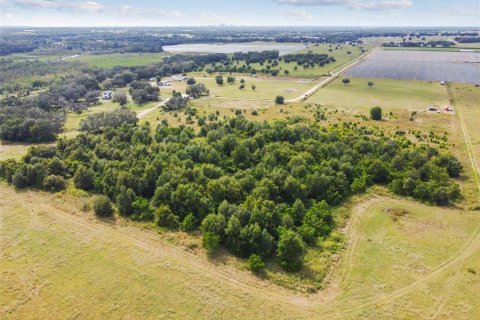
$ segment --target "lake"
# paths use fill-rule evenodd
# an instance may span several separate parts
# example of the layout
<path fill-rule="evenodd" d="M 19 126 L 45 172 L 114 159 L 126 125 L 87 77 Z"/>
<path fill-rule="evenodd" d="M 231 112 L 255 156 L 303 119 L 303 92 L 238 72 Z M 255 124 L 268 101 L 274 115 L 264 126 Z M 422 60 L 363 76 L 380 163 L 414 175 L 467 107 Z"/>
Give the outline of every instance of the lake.
<path fill-rule="evenodd" d="M 305 44 L 299 43 L 285 43 L 263 42 L 247 42 L 245 43 L 226 43 L 212 44 L 208 43 L 190 44 L 186 44 L 163 46 L 164 51 L 176 53 L 185 52 L 208 53 L 227 53 L 255 51 L 279 50 L 280 55 L 296 52 L 306 48 Z"/>

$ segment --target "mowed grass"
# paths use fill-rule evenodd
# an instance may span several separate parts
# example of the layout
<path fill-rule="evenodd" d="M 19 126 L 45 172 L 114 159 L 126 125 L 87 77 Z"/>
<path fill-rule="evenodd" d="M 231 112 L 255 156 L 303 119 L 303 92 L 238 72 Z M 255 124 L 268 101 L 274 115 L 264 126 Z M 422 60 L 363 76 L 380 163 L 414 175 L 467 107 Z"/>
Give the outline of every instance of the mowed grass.
<path fill-rule="evenodd" d="M 466 270 L 480 270 L 478 255 L 471 254 L 458 261 L 457 265 L 417 288 L 413 288 L 400 297 L 389 298 L 389 294 L 422 279 L 445 261 L 456 257 L 473 233 L 480 220 L 480 216 L 475 212 L 434 208 L 412 201 L 382 196 L 382 191 L 374 192 L 380 201 L 370 205 L 361 206 L 368 198 L 361 199 L 349 209 L 351 217 L 358 215 L 363 216 L 349 230 L 346 237 L 359 237 L 348 266 L 343 265 L 343 255 L 334 270 L 334 274 L 348 267 L 347 282 L 330 283 L 327 290 L 308 296 L 274 286 L 269 282 L 258 278 L 246 271 L 238 270 L 222 261 L 208 260 L 202 252 L 194 254 L 165 242 L 161 236 L 119 219 L 115 221 L 101 221 L 94 218 L 91 213 L 78 210 L 68 194 L 51 195 L 32 191 L 17 193 L 1 184 L 0 190 L 4 195 L 0 200 L 2 246 L 0 268 L 2 276 L 0 290 L 0 314 L 3 319 L 36 318 L 70 318 L 85 319 L 107 317 L 111 318 L 224 319 L 330 319 L 335 316 L 344 319 L 372 318 L 379 319 L 391 319 L 393 314 L 401 318 L 428 319 L 432 312 L 439 310 L 435 319 L 473 319 L 479 312 L 480 302 L 474 294 L 480 284 L 478 276 Z M 405 210 L 406 214 L 395 219 L 392 210 Z"/>
<path fill-rule="evenodd" d="M 160 53 L 123 53 L 104 54 L 98 55 L 88 54 L 73 58 L 68 60 L 73 61 L 80 61 L 85 63 L 92 67 L 109 68 L 117 66 L 126 66 L 124 67 L 143 65 L 161 62 L 163 58 L 172 55 L 169 53 L 162 52 Z"/>
<path fill-rule="evenodd" d="M 448 95 L 444 86 L 442 86 L 437 82 L 381 79 L 357 78 L 347 78 L 351 81 L 348 85 L 342 84 L 343 77 L 340 77 L 329 84 L 320 90 L 307 100 L 308 103 L 315 103 L 332 106 L 345 107 L 351 109 L 358 109 L 364 111 L 368 108 L 375 106 L 380 106 L 386 108 L 397 108 L 410 111 L 425 111 L 428 106 L 433 105 L 445 106 L 449 105 Z M 369 81 L 373 81 L 375 86 L 371 87 L 367 85 Z"/>

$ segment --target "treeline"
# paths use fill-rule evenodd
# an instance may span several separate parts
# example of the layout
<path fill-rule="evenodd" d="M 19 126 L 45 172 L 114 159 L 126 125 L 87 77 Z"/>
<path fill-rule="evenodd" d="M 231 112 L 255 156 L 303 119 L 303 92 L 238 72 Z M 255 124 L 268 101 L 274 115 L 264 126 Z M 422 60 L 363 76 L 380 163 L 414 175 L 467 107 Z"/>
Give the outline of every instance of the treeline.
<path fill-rule="evenodd" d="M 460 43 L 475 43 L 480 42 L 480 37 L 467 37 L 461 36 L 463 37 L 456 37 L 455 40 L 456 41 Z"/>
<path fill-rule="evenodd" d="M 245 61 L 247 64 L 252 63 L 263 63 L 268 60 L 278 59 L 279 57 L 279 51 L 277 50 L 268 50 L 270 51 L 254 52 L 236 52 L 233 54 L 232 61 Z"/>
<path fill-rule="evenodd" d="M 318 64 L 319 66 L 323 66 L 328 63 L 336 61 L 334 57 L 330 57 L 326 54 L 305 53 L 307 54 L 288 54 L 281 57 L 285 63 L 295 62 L 300 65 L 307 67 L 313 67 Z"/>
<path fill-rule="evenodd" d="M 428 147 L 414 147 L 405 137 L 389 138 L 382 132 L 375 132 L 352 123 L 322 129 L 303 125 L 289 126 L 286 122 L 260 123 L 249 121 L 240 116 L 220 121 L 203 120 L 198 134 L 188 127 L 171 127 L 164 123 L 158 126 L 153 135 L 148 123 L 139 127 L 132 121 L 121 124 L 117 121 L 114 126 L 102 124 L 102 119 L 110 121 L 119 117 L 103 115 L 95 119 L 95 129 L 71 139 L 60 139 L 55 147 L 32 147 L 21 161 L 9 160 L 0 163 L 0 176 L 17 188 L 34 187 L 57 191 L 65 185 L 65 179 L 72 179 L 77 188 L 108 196 L 116 205 L 120 214 L 135 220 L 154 221 L 161 227 L 187 231 L 200 230 L 203 235 L 204 246 L 213 253 L 220 245 L 241 258 L 255 254 L 266 260 L 276 256 L 281 266 L 290 271 L 301 269 L 306 246 L 316 246 L 317 239 L 326 237 L 335 228 L 333 207 L 340 204 L 351 195 L 362 193 L 370 186 L 377 184 L 388 185 L 393 192 L 444 206 L 459 197 L 459 188 L 450 178 L 460 175 L 462 168 L 457 159 Z"/>
<path fill-rule="evenodd" d="M 391 42 L 383 43 L 382 46 L 385 47 L 442 47 L 447 48 L 455 45 L 455 43 L 450 41 L 442 41 L 438 40 L 440 41 L 417 42 L 406 41 L 402 42 Z"/>

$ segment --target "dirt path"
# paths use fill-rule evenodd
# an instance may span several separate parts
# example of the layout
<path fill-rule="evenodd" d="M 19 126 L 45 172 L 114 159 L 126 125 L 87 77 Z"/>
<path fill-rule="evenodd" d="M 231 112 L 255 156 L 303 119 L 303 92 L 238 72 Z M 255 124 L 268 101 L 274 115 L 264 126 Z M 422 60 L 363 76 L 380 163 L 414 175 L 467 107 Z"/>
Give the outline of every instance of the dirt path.
<path fill-rule="evenodd" d="M 293 99 L 285 100 L 285 103 L 297 103 L 307 99 L 314 94 L 318 90 L 339 77 L 343 72 L 355 65 L 363 61 L 370 55 L 380 49 L 377 47 L 370 51 L 361 55 L 357 58 L 350 62 L 344 67 L 340 66 L 341 69 L 337 71 L 333 70 L 330 72 L 330 76 L 326 79 L 320 82 L 310 89 L 305 92 L 301 95 Z"/>
<path fill-rule="evenodd" d="M 155 106 L 151 108 L 143 110 L 137 113 L 137 117 L 140 119 L 144 118 L 151 112 L 165 105 L 166 102 L 170 100 L 170 98 L 167 98 Z"/>

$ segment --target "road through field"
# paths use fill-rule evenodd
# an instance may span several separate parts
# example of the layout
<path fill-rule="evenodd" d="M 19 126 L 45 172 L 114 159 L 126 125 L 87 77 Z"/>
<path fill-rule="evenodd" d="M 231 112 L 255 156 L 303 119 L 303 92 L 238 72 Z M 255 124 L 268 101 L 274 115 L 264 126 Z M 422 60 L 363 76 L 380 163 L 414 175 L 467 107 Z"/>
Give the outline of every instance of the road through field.
<path fill-rule="evenodd" d="M 370 55 L 380 49 L 377 47 L 370 51 L 361 55 L 357 58 L 349 63 L 344 67 L 340 66 L 341 69 L 337 71 L 333 70 L 330 72 L 330 76 L 326 79 L 322 81 L 296 98 L 287 100 L 285 100 L 285 103 L 297 103 L 303 101 L 307 99 L 321 88 L 325 86 L 332 81 L 339 77 L 340 74 L 357 64 L 363 61 Z"/>

